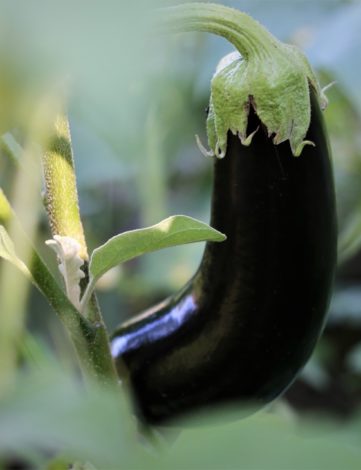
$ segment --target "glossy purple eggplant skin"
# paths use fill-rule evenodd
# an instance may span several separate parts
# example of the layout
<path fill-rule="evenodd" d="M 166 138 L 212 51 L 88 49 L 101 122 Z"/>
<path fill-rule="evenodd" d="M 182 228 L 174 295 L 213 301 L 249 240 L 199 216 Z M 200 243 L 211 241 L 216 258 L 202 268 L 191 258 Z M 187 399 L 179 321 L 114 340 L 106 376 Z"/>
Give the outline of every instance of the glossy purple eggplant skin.
<path fill-rule="evenodd" d="M 214 161 L 214 181 L 210 225 L 227 235 L 227 241 L 220 243 L 207 243 L 199 269 L 189 283 L 177 294 L 149 311 L 117 329 L 112 338 L 112 353 L 121 370 L 122 360 L 127 367 L 138 415 L 148 423 L 159 424 L 216 404 L 251 404 L 259 408 L 277 397 L 290 385 L 310 356 L 323 328 L 333 282 L 336 259 L 336 218 L 333 176 L 323 118 L 315 97 L 311 92 L 312 120 L 307 139 L 315 142 L 315 147 L 306 146 L 298 159 L 293 156 L 288 142 L 275 146 L 254 114 L 250 117 L 249 132 L 261 125 L 249 147 L 243 146 L 237 137 L 230 134 L 226 158 Z"/>

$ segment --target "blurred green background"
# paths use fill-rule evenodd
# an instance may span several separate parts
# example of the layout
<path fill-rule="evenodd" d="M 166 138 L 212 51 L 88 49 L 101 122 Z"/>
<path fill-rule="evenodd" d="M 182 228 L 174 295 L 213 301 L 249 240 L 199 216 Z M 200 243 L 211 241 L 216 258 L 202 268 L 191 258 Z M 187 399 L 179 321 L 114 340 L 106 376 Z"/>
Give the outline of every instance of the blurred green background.
<path fill-rule="evenodd" d="M 247 12 L 264 24 L 278 38 L 298 45 L 306 52 L 323 86 L 336 82 L 328 91 L 329 105 L 325 113 L 334 162 L 339 223 L 339 262 L 335 290 L 325 331 L 310 362 L 288 392 L 267 411 L 244 421 L 213 427 L 207 426 L 207 417 L 202 417 L 203 426 L 174 436 L 174 431 L 153 435 L 157 449 L 136 439 L 128 404 L 115 412 L 111 405 L 118 406 L 117 398 L 104 396 L 98 391 L 84 398 L 78 386 L 67 379 L 74 362 L 72 350 L 58 320 L 38 293 L 30 289 L 26 298 L 15 306 L 24 310 L 29 337 L 24 339 L 26 355 L 36 356 L 36 371 L 26 365 L 27 377 L 20 376 L 18 392 L 0 404 L 0 460 L 8 463 L 15 455 L 39 466 L 64 450 L 84 461 L 89 460 L 100 468 L 261 469 L 341 469 L 361 468 L 361 315 L 361 2 L 354 0 L 240 0 L 222 2 Z M 27 128 L 43 95 L 60 92 L 67 96 L 82 216 L 90 249 L 94 248 L 116 233 L 155 223 L 171 214 L 182 213 L 208 222 L 212 178 L 210 161 L 204 158 L 196 147 L 194 135 L 198 133 L 205 142 L 205 109 L 208 103 L 210 80 L 218 62 L 232 48 L 225 40 L 205 34 L 159 36 L 153 32 L 156 7 L 179 3 L 169 1 L 105 2 L 69 1 L 56 2 L 35 0 L 30 2 L 0 1 L 0 129 L 3 134 L 0 158 L 0 185 L 11 199 L 16 199 L 18 166 L 8 153 L 24 144 Z M 98 285 L 98 294 L 109 329 L 178 289 L 192 276 L 201 258 L 203 246 L 198 243 L 144 256 L 113 271 Z M 38 218 L 36 238 L 40 251 L 54 268 L 55 260 L 43 243 L 50 235 L 45 214 L 40 206 L 24 208 L 24 213 L 31 210 Z M 213 419 L 228 422 L 233 410 L 224 410 Z M 22 191 L 31 190 L 31 175 L 23 181 Z M 54 410 L 54 399 L 60 406 Z"/>

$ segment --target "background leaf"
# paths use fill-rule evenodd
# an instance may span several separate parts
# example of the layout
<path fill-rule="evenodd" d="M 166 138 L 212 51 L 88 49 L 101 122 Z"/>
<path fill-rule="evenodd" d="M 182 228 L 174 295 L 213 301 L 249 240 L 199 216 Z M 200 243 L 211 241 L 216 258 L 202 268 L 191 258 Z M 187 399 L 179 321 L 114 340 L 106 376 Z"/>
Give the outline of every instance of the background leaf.
<path fill-rule="evenodd" d="M 0 224 L 0 257 L 10 262 L 19 269 L 27 276 L 31 278 L 32 277 L 28 269 L 24 263 L 18 258 L 16 254 L 14 245 L 7 232 L 5 228 Z"/>
<path fill-rule="evenodd" d="M 125 395 L 116 390 L 106 390 L 95 385 L 85 388 L 75 377 L 61 369 L 61 365 L 54 360 L 51 369 L 45 367 L 19 376 L 14 390 L 0 402 L 0 455 L 12 455 L 32 460 L 39 459 L 35 468 L 40 468 L 39 461 L 61 453 L 68 457 L 69 463 L 73 460 L 90 461 L 96 466 L 109 469 L 122 468 L 133 468 L 130 462 L 135 460 L 143 452 L 141 448 L 136 450 L 136 433 Z"/>
<path fill-rule="evenodd" d="M 218 415 L 207 413 L 203 422 L 194 418 L 186 424 L 196 426 L 181 433 L 169 451 L 164 453 L 150 468 L 160 470 L 181 470 L 185 469 L 212 470 L 231 469 L 248 470 L 339 470 L 343 468 L 349 470 L 359 470 L 361 461 L 361 452 L 357 443 L 350 440 L 346 429 L 340 430 L 339 426 L 330 423 L 328 429 L 323 428 L 316 422 L 298 422 L 286 417 L 262 411 L 244 420 L 236 420 L 239 410 L 237 406 L 218 414 L 219 419 L 212 422 Z"/>

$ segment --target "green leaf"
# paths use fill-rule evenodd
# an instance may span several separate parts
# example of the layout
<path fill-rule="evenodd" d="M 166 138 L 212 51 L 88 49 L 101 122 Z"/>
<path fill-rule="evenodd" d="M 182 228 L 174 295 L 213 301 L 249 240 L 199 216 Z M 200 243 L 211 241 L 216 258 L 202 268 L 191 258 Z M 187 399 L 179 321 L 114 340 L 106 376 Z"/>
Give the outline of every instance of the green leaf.
<path fill-rule="evenodd" d="M 218 421 L 211 422 L 216 418 L 217 410 L 208 410 L 202 421 L 195 413 L 188 423 L 188 427 L 181 433 L 168 452 L 161 454 L 159 458 L 149 459 L 146 470 L 182 470 L 186 469 L 209 470 L 231 469 L 244 470 L 338 470 L 342 469 L 353 470 L 360 469 L 361 456 L 358 433 L 355 442 L 350 428 L 315 416 L 308 422 L 302 421 L 300 416 L 290 417 L 261 412 L 242 420 L 238 419 L 240 407 L 235 406 L 225 410 L 219 409 Z"/>
<path fill-rule="evenodd" d="M 18 258 L 16 254 L 14 245 L 7 232 L 3 225 L 0 225 L 0 257 L 8 261 L 18 268 L 22 272 L 28 277 L 32 278 L 31 274 L 29 270 L 25 264 Z"/>
<path fill-rule="evenodd" d="M 94 384 L 84 387 L 71 372 L 63 369 L 61 364 L 54 361 L 50 367 L 43 366 L 19 375 L 14 388 L 0 400 L 0 463 L 4 456 L 15 455 L 34 462 L 32 468 L 45 468 L 36 461 L 58 454 L 69 462 L 90 462 L 98 469 L 131 469 L 146 468 L 137 461 L 145 454 L 137 445 L 134 419 L 131 415 L 127 397 L 120 389 L 107 388 Z M 88 464 L 87 470 L 91 468 Z"/>
<path fill-rule="evenodd" d="M 89 266 L 90 275 L 94 281 L 114 266 L 134 258 L 143 254 L 178 245 L 203 241 L 208 241 L 221 242 L 227 238 L 222 234 L 208 225 L 190 217 L 181 215 L 170 217 L 155 225 L 146 228 L 125 232 L 110 239 L 103 245 L 94 250 L 92 254 Z"/>

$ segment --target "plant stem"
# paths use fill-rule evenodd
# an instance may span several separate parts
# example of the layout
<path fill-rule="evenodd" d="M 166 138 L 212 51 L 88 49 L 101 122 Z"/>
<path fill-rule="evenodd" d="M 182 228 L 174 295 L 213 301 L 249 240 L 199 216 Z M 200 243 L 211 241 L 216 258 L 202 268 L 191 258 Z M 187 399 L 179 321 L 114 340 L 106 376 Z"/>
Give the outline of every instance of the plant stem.
<path fill-rule="evenodd" d="M 141 162 L 142 168 L 138 173 L 138 185 L 141 198 L 142 208 L 142 222 L 144 226 L 152 225 L 163 219 L 167 213 L 166 201 L 167 201 L 165 168 L 164 147 L 164 127 L 161 122 L 159 115 L 159 110 L 157 104 L 151 105 L 147 116 L 144 134 L 144 146 L 146 158 Z"/>
<path fill-rule="evenodd" d="M 80 245 L 80 255 L 84 260 L 88 259 L 87 249 L 79 209 L 73 156 L 70 132 L 68 121 L 64 115 L 57 115 L 54 125 L 54 133 L 50 140 L 49 148 L 45 153 L 42 160 L 44 172 L 46 193 L 45 198 L 45 205 L 48 215 L 52 233 L 54 235 L 66 236 L 74 238 Z"/>
<path fill-rule="evenodd" d="M 327 104 L 327 100 L 307 59 L 297 47 L 280 42 L 258 22 L 243 12 L 225 6 L 208 3 L 190 3 L 164 9 L 163 24 L 168 31 L 179 32 L 200 31 L 212 33 L 225 38 L 234 45 L 238 52 L 230 54 L 220 62 L 211 82 L 211 92 L 207 122 L 208 144 L 211 150 L 202 152 L 222 159 L 226 153 L 229 130 L 233 134 L 239 136 L 243 145 L 250 145 L 255 132 L 249 133 L 248 128 L 249 111 L 252 107 L 276 145 L 289 141 L 294 156 L 300 156 L 305 145 L 314 145 L 310 140 L 305 140 L 311 121 L 310 89 L 315 90 L 320 107 L 324 109 Z"/>
<path fill-rule="evenodd" d="M 83 374 L 86 379 L 95 380 L 102 384 L 116 384 L 118 380 L 109 350 L 108 337 L 106 330 L 103 324 L 93 325 L 78 312 L 57 283 L 38 254 L 34 250 L 33 255 L 33 261 L 30 270 L 36 284 L 39 289 L 44 295 L 57 313 L 62 322 L 66 328 L 72 340 L 75 347 Z"/>
<path fill-rule="evenodd" d="M 27 246 L 31 253 L 30 271 L 35 285 L 46 298 L 64 325 L 74 345 L 84 377 L 88 380 L 96 380 L 102 383 L 112 383 L 117 382 L 117 377 L 114 375 L 113 364 L 109 359 L 107 337 L 105 329 L 101 329 L 97 325 L 93 325 L 79 313 L 67 297 L 51 273 L 42 259 L 32 246 L 27 236 L 24 232 L 19 221 L 11 209 L 10 205 L 3 192 L 0 189 L 0 223 L 12 221 L 13 224 L 17 226 L 18 232 L 21 236 L 21 246 Z"/>
<path fill-rule="evenodd" d="M 60 115 L 56 118 L 49 148 L 45 153 L 42 160 L 43 164 L 46 191 L 45 204 L 50 223 L 52 234 L 71 237 L 78 241 L 80 245 L 80 256 L 85 260 L 84 269 L 87 279 L 88 253 L 79 208 L 74 163 L 68 119 L 64 115 Z M 78 336 L 82 335 L 87 343 L 88 361 L 92 364 L 96 377 L 102 381 L 106 377 L 114 383 L 118 382 L 117 375 L 110 350 L 108 334 L 96 299 L 94 295 L 88 307 L 88 318 L 94 330 L 94 336 L 91 342 L 87 342 L 87 337 L 81 329 L 70 326 L 71 335 L 75 343 L 79 340 Z M 77 319 L 82 316 L 77 311 Z M 86 287 L 85 283 L 82 288 Z"/>
<path fill-rule="evenodd" d="M 164 9 L 166 13 L 165 20 L 168 29 L 174 32 L 183 32 L 200 31 L 213 33 L 223 37 L 233 44 L 246 61 L 252 55 L 261 57 L 268 54 L 268 51 L 277 45 L 275 38 L 258 22 L 248 15 L 238 10 L 216 4 L 206 3 L 188 3 L 181 5 Z"/>

